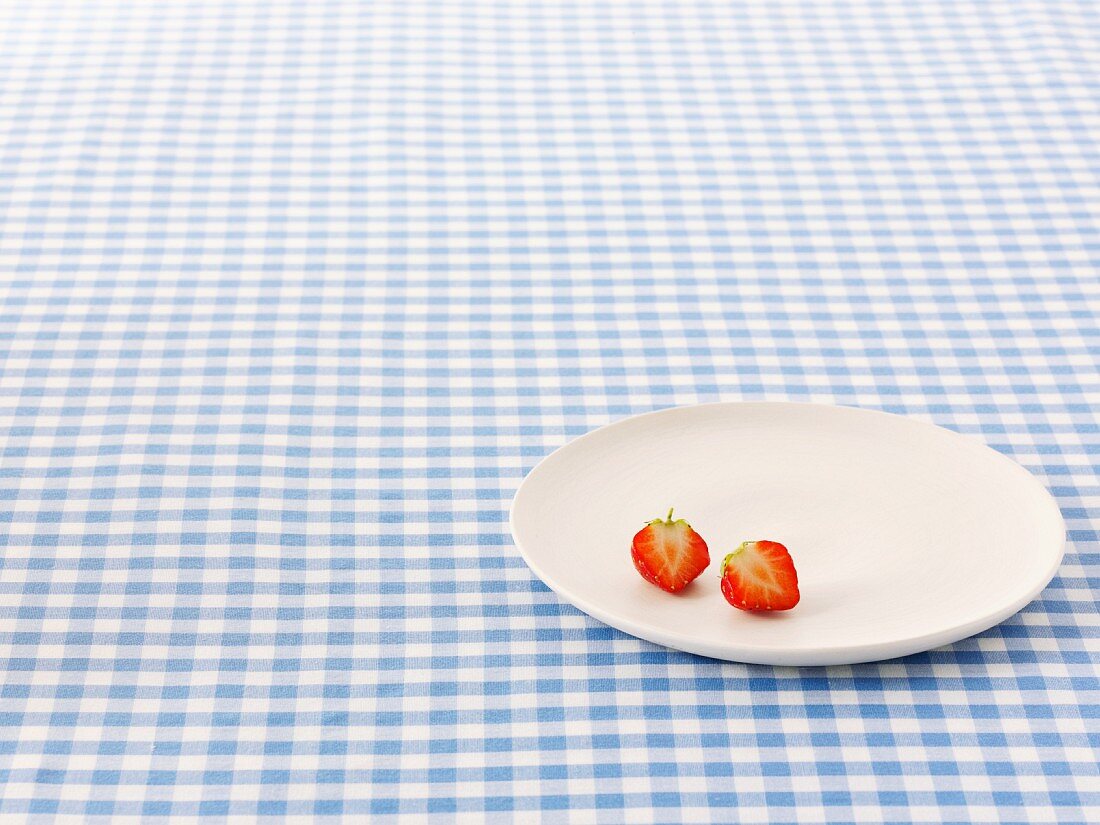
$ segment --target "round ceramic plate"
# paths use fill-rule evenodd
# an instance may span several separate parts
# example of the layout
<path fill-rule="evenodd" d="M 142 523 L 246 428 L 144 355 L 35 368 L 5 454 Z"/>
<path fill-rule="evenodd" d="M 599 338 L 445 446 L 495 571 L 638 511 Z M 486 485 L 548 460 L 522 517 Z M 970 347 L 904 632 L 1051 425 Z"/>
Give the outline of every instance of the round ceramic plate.
<path fill-rule="evenodd" d="M 994 626 L 1032 600 L 1052 578 L 1064 554 L 1065 528 L 1059 509 L 1045 488 L 1020 466 L 969 437 L 904 417 L 861 409 L 792 403 L 721 403 L 669 409 L 626 419 L 586 434 L 546 457 L 521 484 L 512 505 L 510 529 L 532 571 L 564 599 L 610 626 L 663 645 L 716 658 L 777 665 L 818 665 L 862 662 L 902 656 L 950 643 Z M 788 546 L 797 568 L 802 601 L 791 611 L 770 614 L 746 613 L 729 606 L 719 591 L 719 567 L 725 554 L 748 539 L 772 539 Z M 632 566 L 631 538 L 648 521 L 665 515 L 671 506 L 703 536 L 710 548 L 711 566 L 680 594 L 669 594 L 644 581 Z"/>

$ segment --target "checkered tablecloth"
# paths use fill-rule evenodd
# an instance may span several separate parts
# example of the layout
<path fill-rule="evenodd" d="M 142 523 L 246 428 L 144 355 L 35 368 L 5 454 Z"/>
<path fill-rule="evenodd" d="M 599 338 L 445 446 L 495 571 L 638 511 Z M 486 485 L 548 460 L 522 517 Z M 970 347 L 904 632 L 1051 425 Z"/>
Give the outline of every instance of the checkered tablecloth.
<path fill-rule="evenodd" d="M 1098 643 L 1100 379 L 1100 7 L 1089 0 L 865 2 L 283 0 L 25 3 L 0 11 L 0 813 L 6 821 L 94 815 L 344 816 L 473 822 L 1100 822 Z M 667 405 L 742 399 L 818 401 L 898 411 L 973 435 L 1026 466 L 1056 494 L 1071 537 L 1062 570 L 1038 600 L 999 627 L 949 647 L 882 664 L 802 670 L 740 665 L 674 652 L 612 630 L 560 601 L 526 569 L 507 531 L 506 508 L 522 476 L 546 453 L 594 426 Z"/>

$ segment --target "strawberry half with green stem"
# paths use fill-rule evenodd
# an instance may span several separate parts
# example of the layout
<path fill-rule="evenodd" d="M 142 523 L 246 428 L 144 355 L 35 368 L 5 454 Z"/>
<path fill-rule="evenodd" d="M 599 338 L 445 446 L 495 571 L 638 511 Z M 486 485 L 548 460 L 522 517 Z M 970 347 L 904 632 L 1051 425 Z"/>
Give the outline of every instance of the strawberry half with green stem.
<path fill-rule="evenodd" d="M 792 559 L 786 547 L 778 542 L 762 540 L 744 542 L 724 559 L 721 570 L 721 590 L 728 602 L 739 609 L 749 611 L 775 611 L 792 609 L 800 599 L 797 575 Z"/>
<path fill-rule="evenodd" d="M 666 519 L 654 519 L 633 537 L 632 558 L 637 571 L 647 580 L 668 592 L 679 592 L 702 573 L 710 563 L 709 550 L 704 540 L 683 518 L 673 521 L 671 508 Z"/>

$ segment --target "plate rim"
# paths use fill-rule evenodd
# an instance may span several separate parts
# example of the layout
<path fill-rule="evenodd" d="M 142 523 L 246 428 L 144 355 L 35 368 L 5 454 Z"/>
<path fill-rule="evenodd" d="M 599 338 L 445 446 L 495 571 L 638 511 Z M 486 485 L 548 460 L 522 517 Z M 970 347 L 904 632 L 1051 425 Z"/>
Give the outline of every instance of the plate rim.
<path fill-rule="evenodd" d="M 744 401 L 738 400 L 669 406 L 619 418 L 596 427 L 562 444 L 541 458 L 526 474 L 515 491 L 509 509 L 509 528 L 514 545 L 535 576 L 561 599 L 599 621 L 637 638 L 673 649 L 724 661 L 781 666 L 812 666 L 853 664 L 888 660 L 923 652 L 968 638 L 995 626 L 1016 613 L 1036 598 L 1052 582 L 1064 559 L 1067 542 L 1065 519 L 1050 490 L 1027 468 L 978 439 L 940 425 L 906 415 L 851 405 L 793 401 Z M 532 478 L 560 453 L 599 433 L 622 424 L 644 418 L 665 416 L 679 411 L 713 407 L 790 407 L 838 410 L 853 414 L 904 420 L 909 425 L 935 430 L 957 439 L 967 449 L 992 455 L 1012 472 L 1024 475 L 1041 496 L 1056 519 L 1061 538 L 1056 558 L 1034 586 L 1023 595 L 992 612 L 953 627 L 894 640 L 853 645 L 777 649 L 773 646 L 742 643 L 720 650 L 685 635 L 643 622 L 622 621 L 589 600 L 568 593 L 549 577 L 524 547 L 519 537 L 516 524 L 517 504 Z M 647 634 L 641 636 L 634 627 Z M 736 647 L 736 657 L 730 655 Z"/>

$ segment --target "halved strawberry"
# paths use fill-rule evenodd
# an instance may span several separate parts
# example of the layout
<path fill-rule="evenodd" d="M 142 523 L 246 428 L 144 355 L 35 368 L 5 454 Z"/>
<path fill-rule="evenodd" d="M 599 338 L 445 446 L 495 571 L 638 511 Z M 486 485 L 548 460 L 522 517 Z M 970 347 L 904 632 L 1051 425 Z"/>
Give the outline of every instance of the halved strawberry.
<path fill-rule="evenodd" d="M 721 571 L 721 590 L 728 602 L 739 609 L 750 611 L 785 610 L 795 607 L 800 598 L 797 576 L 793 561 L 786 547 L 778 542 L 764 540 L 744 542 L 724 559 Z"/>
<path fill-rule="evenodd" d="M 683 519 L 672 521 L 672 508 L 667 518 L 652 520 L 634 536 L 632 547 L 632 559 L 637 570 L 646 580 L 669 592 L 678 592 L 701 574 L 710 563 L 708 547 L 700 535 Z"/>

